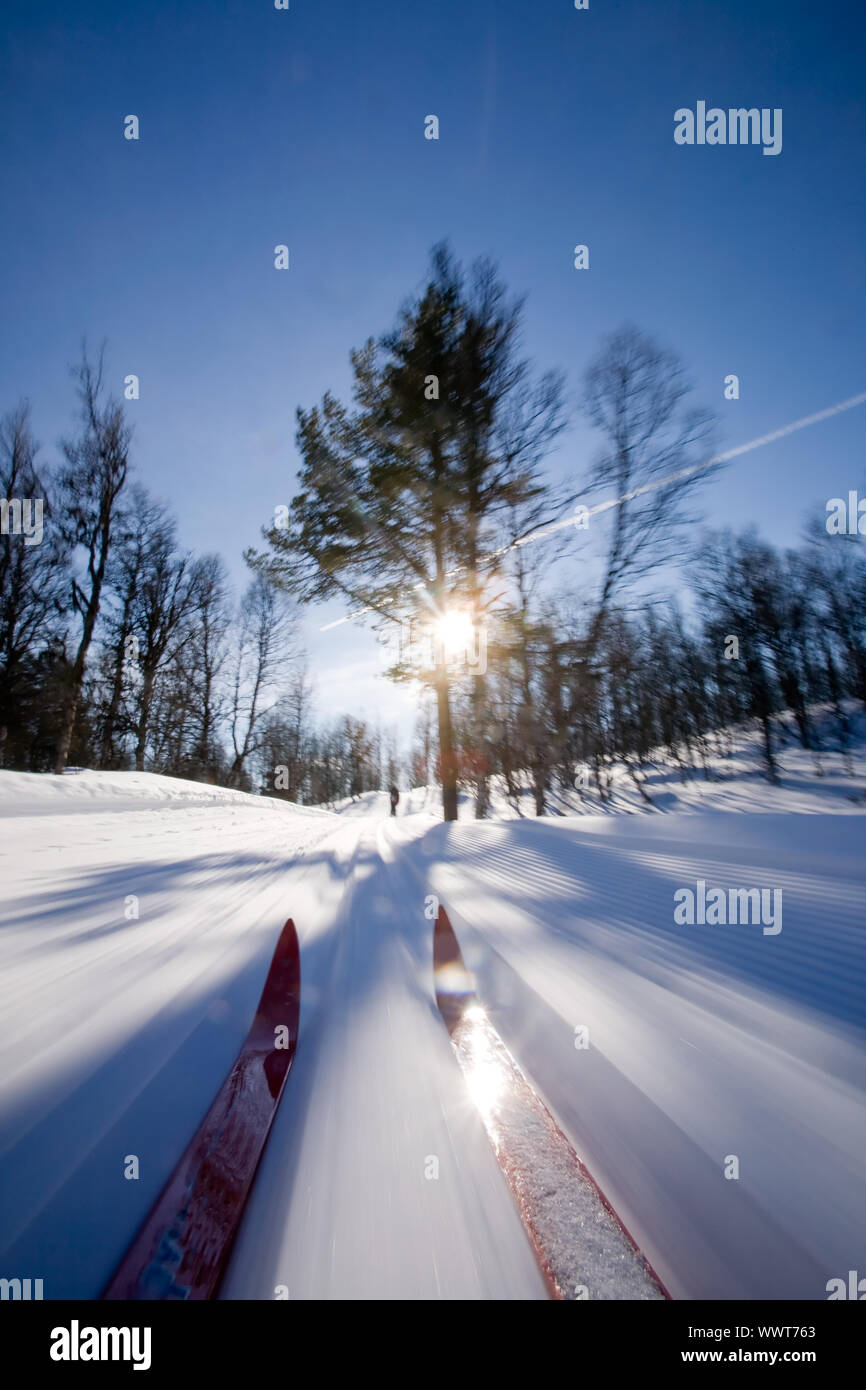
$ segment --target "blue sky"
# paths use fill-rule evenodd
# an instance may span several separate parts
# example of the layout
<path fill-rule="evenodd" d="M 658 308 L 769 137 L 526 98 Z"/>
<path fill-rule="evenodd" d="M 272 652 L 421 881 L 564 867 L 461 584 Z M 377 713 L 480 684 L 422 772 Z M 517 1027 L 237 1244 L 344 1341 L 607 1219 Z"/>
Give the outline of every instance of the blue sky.
<path fill-rule="evenodd" d="M 0 348 L 0 409 L 29 395 L 46 460 L 69 425 L 73 394 L 68 372 L 82 335 L 107 342 L 117 391 L 127 371 L 140 375 L 142 399 L 130 405 L 139 477 L 174 506 L 186 546 L 223 552 L 238 583 L 245 581 L 240 554 L 294 488 L 294 409 L 349 387 L 348 350 L 390 326 L 400 301 L 421 282 L 431 244 L 447 236 L 461 260 L 490 253 L 513 290 L 527 294 L 525 348 L 540 367 L 562 366 L 574 391 L 603 334 L 630 319 L 681 352 L 701 401 L 719 411 L 721 447 L 729 447 L 866 389 L 863 12 L 858 4 L 594 1 L 579 13 L 569 0 L 294 1 L 285 13 L 266 0 L 127 4 L 7 3 L 0 71 L 4 108 L 0 153 L 6 194 L 0 272 L 6 330 Z M 705 489 L 702 504 L 708 523 L 758 526 L 779 544 L 797 540 L 805 510 L 865 483 L 866 406 L 743 457 Z M 405 709 L 406 695 L 378 681 L 373 641 L 353 627 L 317 634 L 338 608 L 310 613 L 307 623 L 322 712 Z M 680 147 L 673 140 L 675 109 L 707 105 L 783 108 L 783 152 L 770 158 L 757 147 Z M 554 467 L 580 472 L 593 448 L 592 436 L 580 426 L 566 438 Z M 731 371 L 740 377 L 741 400 L 723 401 L 723 379 Z M 574 244 L 590 246 L 590 271 L 573 269 Z M 290 246 L 291 270 L 272 268 L 276 243 Z M 123 117 L 140 117 L 141 140 L 123 140 Z M 424 140 L 424 116 L 440 117 L 440 141 Z"/>

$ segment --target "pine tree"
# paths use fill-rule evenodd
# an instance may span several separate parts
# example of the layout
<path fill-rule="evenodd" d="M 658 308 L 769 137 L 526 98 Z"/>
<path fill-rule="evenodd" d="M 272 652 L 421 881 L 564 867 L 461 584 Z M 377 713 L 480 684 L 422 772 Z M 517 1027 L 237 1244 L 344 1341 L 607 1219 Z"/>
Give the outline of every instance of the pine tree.
<path fill-rule="evenodd" d="M 542 451 L 563 427 L 559 378 L 545 377 L 535 386 L 515 352 L 521 305 L 506 302 L 504 289 L 488 262 L 475 265 L 468 284 L 445 246 L 434 248 L 429 281 L 420 296 L 403 307 L 393 331 L 352 354 L 354 385 L 351 409 L 326 393 L 320 406 L 298 411 L 298 445 L 303 461 L 299 490 L 291 505 L 288 526 L 266 532 L 270 553 L 248 556 L 249 562 L 307 602 L 340 597 L 380 626 L 394 623 L 435 639 L 438 625 L 455 608 L 465 611 L 476 626 L 482 621 L 482 589 L 497 567 L 497 519 L 510 503 L 543 493 L 538 471 Z M 457 818 L 458 757 L 452 710 L 452 674 L 443 642 L 433 641 L 434 661 L 403 660 L 395 665 L 394 675 L 419 677 L 436 691 L 444 819 Z M 480 672 L 472 684 L 476 711 L 484 700 Z"/>

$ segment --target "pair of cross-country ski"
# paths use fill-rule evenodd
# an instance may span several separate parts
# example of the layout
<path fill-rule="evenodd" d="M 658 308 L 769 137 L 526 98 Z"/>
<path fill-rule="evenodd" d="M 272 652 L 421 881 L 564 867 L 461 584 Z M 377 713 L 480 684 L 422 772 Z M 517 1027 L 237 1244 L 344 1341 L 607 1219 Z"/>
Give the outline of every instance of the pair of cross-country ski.
<path fill-rule="evenodd" d="M 215 1298 L 297 1047 L 301 996 L 300 949 L 294 923 L 289 918 L 280 935 L 253 1023 L 228 1076 L 102 1296 L 120 1300 L 204 1300 Z M 667 1298 L 666 1292 L 580 1161 L 573 1148 L 514 1061 L 479 1002 L 449 918 L 440 905 L 434 928 L 433 961 L 437 1004 L 470 1087 L 483 1074 L 485 1095 L 479 1108 L 552 1297 L 568 1299 L 593 1297 L 591 1284 L 575 1282 L 575 1246 L 588 1241 L 603 1245 L 606 1260 L 616 1265 L 621 1285 L 623 1262 L 630 1268 L 632 1298 Z M 586 1265 L 598 1271 L 596 1254 Z"/>

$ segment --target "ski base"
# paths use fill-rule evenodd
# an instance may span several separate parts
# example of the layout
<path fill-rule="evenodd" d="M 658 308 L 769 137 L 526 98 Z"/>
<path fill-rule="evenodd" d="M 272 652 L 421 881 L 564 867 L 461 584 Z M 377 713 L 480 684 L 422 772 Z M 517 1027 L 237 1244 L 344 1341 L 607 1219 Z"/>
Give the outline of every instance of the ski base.
<path fill-rule="evenodd" d="M 534 1089 L 523 1075 L 480 1003 L 448 915 L 440 905 L 434 929 L 434 978 L 437 1003 L 459 1062 L 517 1206 L 551 1296 L 563 1300 L 605 1299 L 658 1300 L 670 1297 Z"/>

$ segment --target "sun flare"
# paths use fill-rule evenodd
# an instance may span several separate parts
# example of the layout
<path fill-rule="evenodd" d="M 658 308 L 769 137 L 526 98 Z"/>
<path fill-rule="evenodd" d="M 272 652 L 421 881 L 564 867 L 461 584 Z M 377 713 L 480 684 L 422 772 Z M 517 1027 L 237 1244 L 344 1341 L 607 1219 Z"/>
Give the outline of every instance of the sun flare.
<path fill-rule="evenodd" d="M 473 647 L 475 629 L 471 614 L 466 609 L 449 609 L 435 622 L 435 634 L 444 651 L 446 658 L 451 659 L 465 654 Z"/>

